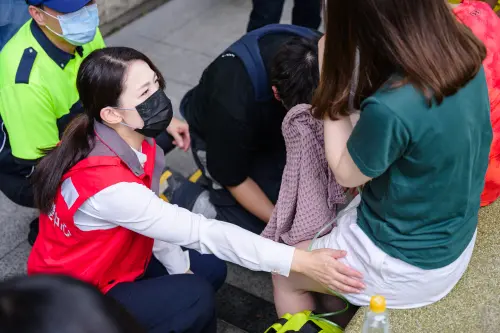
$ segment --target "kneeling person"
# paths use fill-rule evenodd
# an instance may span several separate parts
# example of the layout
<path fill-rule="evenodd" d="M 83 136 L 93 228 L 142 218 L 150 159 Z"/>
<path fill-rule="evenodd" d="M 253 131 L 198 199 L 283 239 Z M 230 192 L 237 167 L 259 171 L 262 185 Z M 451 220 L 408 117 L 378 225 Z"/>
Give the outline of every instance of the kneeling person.
<path fill-rule="evenodd" d="M 288 109 L 300 103 L 310 103 L 319 79 L 319 70 L 317 56 L 317 41 L 321 34 L 310 29 L 288 25 L 269 25 L 245 35 L 231 46 L 205 70 L 198 85 L 185 96 L 181 104 L 181 111 L 190 125 L 193 151 L 197 162 L 210 184 L 210 201 L 215 206 L 218 219 L 227 221 L 259 234 L 270 218 L 279 193 L 286 155 L 284 140 L 281 131 L 282 122 Z"/>

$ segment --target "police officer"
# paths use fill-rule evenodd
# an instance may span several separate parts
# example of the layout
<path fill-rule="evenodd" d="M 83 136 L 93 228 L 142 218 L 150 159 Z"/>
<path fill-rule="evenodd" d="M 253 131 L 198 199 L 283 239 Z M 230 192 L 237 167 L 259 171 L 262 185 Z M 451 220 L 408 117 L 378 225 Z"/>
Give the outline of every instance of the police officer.
<path fill-rule="evenodd" d="M 75 115 L 81 113 L 82 109 L 75 83 L 78 69 L 84 58 L 94 50 L 103 48 L 105 44 L 98 28 L 99 21 L 98 10 L 95 0 L 26 0 L 31 18 L 10 40 L 3 49 L 0 56 L 0 190 L 10 199 L 17 204 L 28 207 L 33 207 L 33 195 L 30 181 L 30 177 L 41 154 L 40 150 L 56 145 L 65 127 Z M 170 130 L 180 147 L 187 149 L 189 142 L 187 125 L 174 120 Z M 38 220 L 31 222 L 29 241 L 33 244 L 38 228 Z M 164 142 L 169 140 L 158 140 Z"/>
<path fill-rule="evenodd" d="M 276 24 L 252 31 L 233 44 L 205 70 L 198 85 L 183 98 L 180 109 L 191 128 L 192 145 L 195 159 L 209 182 L 210 201 L 215 207 L 217 219 L 230 222 L 259 234 L 269 220 L 278 196 L 286 155 L 284 140 L 281 131 L 281 124 L 288 109 L 300 103 L 310 103 L 313 92 L 318 83 L 319 77 L 317 54 L 317 42 L 320 33 L 303 27 Z M 182 201 L 179 197 L 188 195 L 184 185 L 173 193 L 174 201 Z"/>

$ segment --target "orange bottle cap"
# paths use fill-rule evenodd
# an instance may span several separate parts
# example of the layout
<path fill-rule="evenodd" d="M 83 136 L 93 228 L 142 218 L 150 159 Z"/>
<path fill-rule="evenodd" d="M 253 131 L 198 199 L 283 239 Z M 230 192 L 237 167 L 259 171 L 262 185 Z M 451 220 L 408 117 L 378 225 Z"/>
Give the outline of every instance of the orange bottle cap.
<path fill-rule="evenodd" d="M 385 311 L 386 309 L 386 301 L 384 297 L 379 295 L 377 295 L 371 297 L 370 306 L 370 310 L 373 312 L 377 313 L 381 313 Z"/>

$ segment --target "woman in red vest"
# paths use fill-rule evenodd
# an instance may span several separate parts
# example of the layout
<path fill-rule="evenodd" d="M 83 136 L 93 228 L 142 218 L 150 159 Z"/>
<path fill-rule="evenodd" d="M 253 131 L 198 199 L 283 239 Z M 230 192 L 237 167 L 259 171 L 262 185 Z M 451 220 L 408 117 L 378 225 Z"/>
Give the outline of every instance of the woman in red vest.
<path fill-rule="evenodd" d="M 360 274 L 336 260 L 347 255 L 344 251 L 325 250 L 306 252 L 262 238 L 233 225 L 206 218 L 165 202 L 158 197 L 159 178 L 164 166 L 163 153 L 151 138 L 166 129 L 172 118 L 172 105 L 164 92 L 165 82 L 160 72 L 144 54 L 130 48 L 116 47 L 95 51 L 81 64 L 77 79 L 77 86 L 85 112 L 68 126 L 58 146 L 48 150 L 33 175 L 35 200 L 40 210 L 40 233 L 28 260 L 28 274 L 65 274 L 89 282 L 120 302 L 151 332 L 215 332 L 214 289 L 218 289 L 225 279 L 225 267 L 223 262 L 215 257 L 252 269 L 287 276 L 291 271 L 300 272 L 325 285 L 347 292 L 357 292 L 363 288 Z M 181 246 L 192 250 L 184 252 Z"/>

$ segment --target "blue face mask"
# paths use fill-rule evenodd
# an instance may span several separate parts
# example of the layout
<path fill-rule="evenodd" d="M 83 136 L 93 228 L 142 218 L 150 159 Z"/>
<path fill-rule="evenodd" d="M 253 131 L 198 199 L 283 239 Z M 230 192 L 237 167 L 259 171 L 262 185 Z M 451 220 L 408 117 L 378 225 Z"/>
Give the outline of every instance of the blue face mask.
<path fill-rule="evenodd" d="M 56 17 L 42 10 L 46 14 L 57 19 L 59 22 L 62 30 L 62 34 L 57 33 L 46 25 L 46 28 L 55 34 L 63 38 L 72 45 L 79 46 L 89 43 L 94 39 L 99 22 L 99 18 L 97 4 L 86 6 L 75 12 L 58 16 Z"/>

